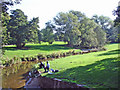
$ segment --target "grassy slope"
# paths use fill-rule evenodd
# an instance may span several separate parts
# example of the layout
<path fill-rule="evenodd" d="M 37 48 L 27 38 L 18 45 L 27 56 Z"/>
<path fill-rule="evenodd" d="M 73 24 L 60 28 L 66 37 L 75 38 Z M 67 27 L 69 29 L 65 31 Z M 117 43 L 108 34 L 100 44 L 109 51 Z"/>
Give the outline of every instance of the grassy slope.
<path fill-rule="evenodd" d="M 23 56 L 24 55 L 29 56 L 33 56 L 39 54 L 37 53 L 47 54 L 55 52 L 60 52 L 58 51 L 63 52 L 65 52 L 70 50 L 74 48 L 68 47 L 63 46 L 67 43 L 61 42 L 55 42 L 51 45 L 47 44 L 49 43 L 35 44 L 26 44 L 26 48 L 27 47 L 29 48 L 24 50 L 16 49 L 16 46 L 14 45 L 9 45 L 4 48 L 5 49 L 5 53 L 4 57 L 13 58 L 11 57 L 18 56 Z"/>
<path fill-rule="evenodd" d="M 118 87 L 118 62 L 120 61 L 120 57 L 118 60 L 118 52 L 120 52 L 120 48 L 118 51 L 118 44 L 109 44 L 111 45 L 106 45 L 106 46 L 108 50 L 106 51 L 95 52 L 87 54 L 81 55 L 70 56 L 65 58 L 55 59 L 57 60 L 50 61 L 51 68 L 55 69 L 59 69 L 57 70 L 61 71 L 55 74 L 49 75 L 43 74 L 43 76 L 54 77 L 61 79 L 65 80 L 63 81 L 67 81 L 74 82 L 80 84 L 84 84 L 90 87 L 100 87 L 98 88 L 105 87 L 114 88 Z"/>

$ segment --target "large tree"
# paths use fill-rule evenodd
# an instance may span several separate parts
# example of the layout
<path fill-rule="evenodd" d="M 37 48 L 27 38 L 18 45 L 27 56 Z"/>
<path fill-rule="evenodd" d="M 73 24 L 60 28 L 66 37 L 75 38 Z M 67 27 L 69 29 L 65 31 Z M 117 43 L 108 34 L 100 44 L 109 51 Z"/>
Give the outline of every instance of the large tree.
<path fill-rule="evenodd" d="M 64 33 L 64 41 L 69 43 L 67 44 L 71 46 L 75 45 L 79 45 L 81 42 L 81 38 L 80 40 L 81 33 L 79 29 L 80 23 L 78 21 L 78 17 L 71 13 L 72 12 L 66 13 L 62 13 L 62 12 L 58 14 L 59 15 L 54 18 L 54 19 L 56 26 L 56 31 L 59 31 L 59 33 L 61 29 L 61 33 Z"/>
<path fill-rule="evenodd" d="M 27 38 L 27 42 L 31 42 L 38 43 L 39 37 L 38 38 L 39 31 L 38 27 L 39 28 L 38 22 L 39 24 L 39 18 L 37 17 L 35 18 L 34 18 L 30 21 L 29 22 L 28 26 L 26 27 L 30 30 L 29 31 Z"/>
<path fill-rule="evenodd" d="M 65 42 L 68 42 L 68 45 L 73 46 L 78 46 L 88 48 L 103 46 L 104 45 L 106 40 L 105 37 L 105 32 L 101 29 L 99 25 L 97 24 L 92 20 L 88 18 L 82 13 L 78 11 L 74 11 L 72 10 L 67 13 L 59 13 L 54 19 L 55 24 L 56 28 L 56 33 L 58 33 L 60 37 L 60 34 L 64 34 L 63 37 Z M 102 40 L 102 42 L 100 41 Z M 101 40 L 100 39 L 101 37 Z"/>
<path fill-rule="evenodd" d="M 105 32 L 101 29 L 99 25 L 98 25 L 93 21 L 86 17 L 87 18 L 84 18 L 81 22 L 80 20 L 81 25 L 80 28 L 81 32 L 82 36 L 81 34 L 82 42 L 80 45 L 82 47 L 88 48 L 92 48 L 99 47 L 104 45 L 106 40 L 105 38 L 106 38 Z"/>
<path fill-rule="evenodd" d="M 114 10 L 114 15 L 116 15 L 117 16 L 115 20 L 114 21 L 114 26 L 115 26 L 113 30 L 113 32 L 115 32 L 113 37 L 111 38 L 117 41 L 118 42 L 120 42 L 120 2 L 119 0 L 117 10 Z M 117 31 L 117 35 L 115 34 Z M 116 37 L 117 37 L 117 38 L 116 39 Z"/>
<path fill-rule="evenodd" d="M 115 26 L 118 25 L 120 25 L 120 2 L 119 0 L 117 10 L 114 10 L 114 15 L 116 15 L 117 16 L 115 20 L 114 19 L 115 25 Z"/>
<path fill-rule="evenodd" d="M 14 44 L 16 44 L 17 48 L 21 48 L 24 47 L 25 43 L 31 39 L 33 36 L 34 38 L 35 33 L 37 33 L 36 29 L 37 31 L 38 29 L 37 30 L 38 26 L 37 24 L 39 20 L 37 19 L 39 18 L 34 18 L 30 21 L 27 20 L 27 17 L 24 13 L 24 12 L 19 9 L 15 9 L 17 10 L 12 10 L 11 15 L 10 14 L 11 19 L 10 19 L 8 24 L 7 27 L 9 34 L 10 32 L 10 38 L 11 36 L 14 41 Z"/>
<path fill-rule="evenodd" d="M 2 45 L 5 44 L 9 44 L 9 42 L 13 42 L 11 38 L 8 36 L 10 36 L 8 32 L 7 31 L 7 27 L 6 29 L 7 25 L 7 24 L 9 21 L 10 17 L 7 11 L 8 11 L 9 7 L 7 6 L 14 6 L 16 4 L 21 4 L 19 3 L 23 0 L 1 0 L 0 3 L 0 18 L 1 20 L 0 21 L 3 21 L 1 22 L 0 23 L 2 24 L 2 35 L 1 33 L 2 37 L 1 35 L 2 41 Z"/>
<path fill-rule="evenodd" d="M 41 32 L 40 36 L 42 39 L 43 42 L 49 42 L 47 43 L 52 44 L 54 41 L 54 35 L 53 31 L 54 27 L 51 23 L 52 22 L 48 22 L 47 21 L 46 26 L 45 28 L 41 30 Z M 41 35 L 42 35 L 43 36 L 41 36 Z"/>
<path fill-rule="evenodd" d="M 118 38 L 113 35 L 115 35 L 116 34 L 117 37 L 117 35 L 116 31 L 115 33 L 114 30 L 113 31 L 114 27 L 114 23 L 109 17 L 103 16 L 94 15 L 92 18 L 92 20 L 94 20 L 97 24 L 101 26 L 101 28 L 105 31 L 107 40 L 107 42 L 118 42 L 115 40 Z M 113 33 L 113 34 L 112 35 L 112 33 Z M 113 40 L 113 38 L 114 38 L 114 39 Z"/>

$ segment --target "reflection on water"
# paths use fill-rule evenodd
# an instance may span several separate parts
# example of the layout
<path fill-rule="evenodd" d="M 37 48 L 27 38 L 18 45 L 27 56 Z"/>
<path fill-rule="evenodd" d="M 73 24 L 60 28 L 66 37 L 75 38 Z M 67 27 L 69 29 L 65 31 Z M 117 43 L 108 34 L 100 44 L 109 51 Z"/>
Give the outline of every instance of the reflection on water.
<path fill-rule="evenodd" d="M 2 76 L 2 88 L 20 88 L 24 86 L 25 86 L 26 79 L 25 81 L 24 76 L 22 75 L 29 71 L 32 67 L 33 63 L 34 64 L 39 62 L 36 61 L 32 62 L 26 62 L 14 65 L 10 67 L 5 67 L 7 68 L 2 69 L 2 74 L 1 72 Z"/>

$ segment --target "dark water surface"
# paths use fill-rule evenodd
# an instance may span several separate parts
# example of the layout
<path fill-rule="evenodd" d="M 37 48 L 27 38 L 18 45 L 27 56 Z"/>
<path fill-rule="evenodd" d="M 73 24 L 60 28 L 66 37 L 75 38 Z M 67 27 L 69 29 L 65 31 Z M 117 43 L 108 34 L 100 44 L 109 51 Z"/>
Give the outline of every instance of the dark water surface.
<path fill-rule="evenodd" d="M 13 65 L 10 67 L 6 67 L 2 69 L 2 74 L 1 72 L 2 76 L 1 74 L 2 78 L 2 88 L 20 88 L 24 86 L 25 86 L 26 81 L 24 75 L 25 74 L 33 67 L 31 66 L 35 64 L 39 62 L 37 61 L 33 61 L 35 62 L 24 62 L 19 64 Z"/>

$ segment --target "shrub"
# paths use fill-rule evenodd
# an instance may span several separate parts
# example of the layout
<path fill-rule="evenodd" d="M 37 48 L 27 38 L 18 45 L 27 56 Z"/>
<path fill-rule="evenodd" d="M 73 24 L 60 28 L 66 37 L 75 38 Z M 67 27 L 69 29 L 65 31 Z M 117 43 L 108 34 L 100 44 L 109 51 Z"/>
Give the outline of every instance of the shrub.
<path fill-rule="evenodd" d="M 66 56 L 70 56 L 70 52 L 66 52 Z"/>
<path fill-rule="evenodd" d="M 21 62 L 20 58 L 16 56 L 14 56 L 13 59 L 14 64 L 17 63 Z"/>
<path fill-rule="evenodd" d="M 52 54 L 52 58 L 56 58 L 56 53 L 52 53 L 51 56 Z"/>
<path fill-rule="evenodd" d="M 39 60 L 43 58 L 43 54 L 39 53 L 41 54 L 38 54 L 37 56 Z"/>
<path fill-rule="evenodd" d="M 63 55 L 64 58 L 66 56 L 66 52 L 64 52 Z"/>
<path fill-rule="evenodd" d="M 98 47 L 98 51 L 106 51 L 108 49 L 104 47 L 100 47 L 99 49 Z"/>
<path fill-rule="evenodd" d="M 9 61 L 9 60 L 8 56 L 7 58 L 1 57 L 1 62 L 3 66 L 6 66 L 8 61 Z"/>
<path fill-rule="evenodd" d="M 59 52 L 57 53 L 56 54 L 56 58 L 60 58 L 60 52 Z"/>
<path fill-rule="evenodd" d="M 26 57 L 26 60 L 29 61 L 29 57 Z"/>
<path fill-rule="evenodd" d="M 45 54 L 44 54 L 41 56 L 43 57 L 41 58 L 46 60 L 47 58 Z"/>
<path fill-rule="evenodd" d="M 22 58 L 21 56 L 21 60 L 23 61 L 27 61 L 26 57 L 25 56 L 24 54 Z"/>
<path fill-rule="evenodd" d="M 36 56 L 33 57 L 35 58 L 33 59 L 38 60 L 38 57 Z"/>
<path fill-rule="evenodd" d="M 49 54 L 45 56 L 48 58 L 52 58 L 52 55 Z"/>
<path fill-rule="evenodd" d="M 61 52 L 60 55 L 60 57 L 63 57 L 63 52 Z"/>
<path fill-rule="evenodd" d="M 42 59 L 46 59 L 47 57 L 47 55 L 43 54 L 38 54 L 37 56 L 39 60 Z"/>

